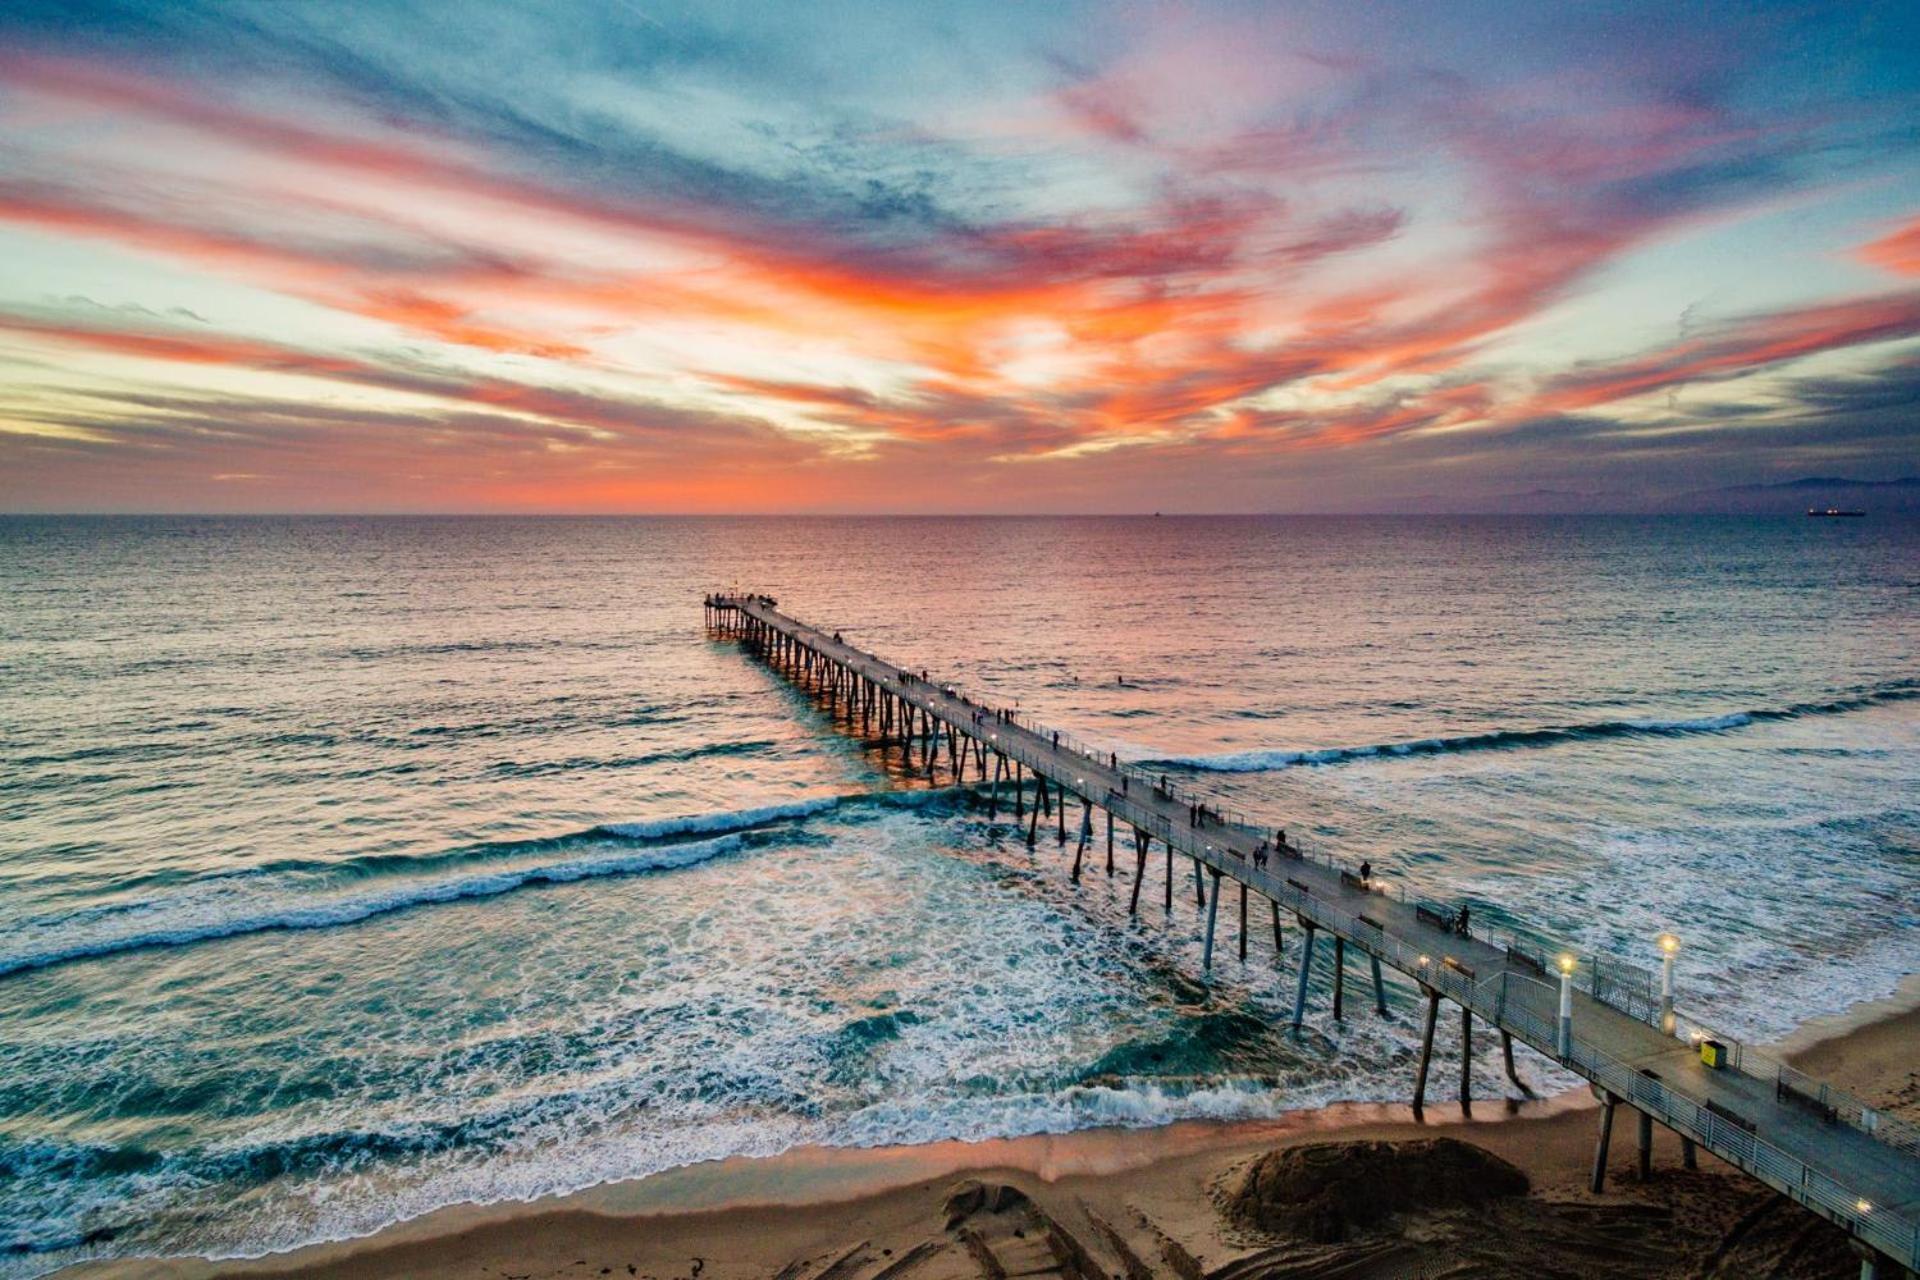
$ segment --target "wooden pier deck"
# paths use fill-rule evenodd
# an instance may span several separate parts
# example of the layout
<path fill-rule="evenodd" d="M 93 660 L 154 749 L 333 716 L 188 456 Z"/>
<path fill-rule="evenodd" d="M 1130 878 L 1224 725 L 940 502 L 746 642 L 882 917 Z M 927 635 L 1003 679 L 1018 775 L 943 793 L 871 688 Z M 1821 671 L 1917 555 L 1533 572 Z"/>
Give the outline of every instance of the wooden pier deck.
<path fill-rule="evenodd" d="M 1476 1019 L 1500 1035 L 1507 1074 L 1519 1085 L 1510 1047 L 1516 1039 L 1589 1080 L 1602 1105 L 1593 1181 L 1599 1191 L 1616 1107 L 1637 1112 L 1640 1162 L 1647 1163 L 1655 1121 L 1680 1134 L 1690 1161 L 1695 1143 L 1847 1230 L 1861 1251 L 1863 1277 L 1888 1264 L 1920 1271 L 1920 1133 L 1728 1040 L 1726 1066 L 1707 1067 L 1696 1043 L 1711 1034 L 1655 995 L 1648 973 L 1598 956 L 1567 956 L 1573 974 L 1563 983 L 1559 957 L 1458 933 L 1452 915 L 1404 899 L 1348 869 L 1276 844 L 1277 829 L 1249 823 L 1105 754 L 890 662 L 782 613 L 767 595 L 723 594 L 707 597 L 708 624 L 738 638 L 783 674 L 818 693 L 868 737 L 903 746 L 915 769 L 986 787 L 992 816 L 1005 804 L 1031 844 L 1041 838 L 1043 814 L 1056 844 L 1074 841 L 1073 878 L 1077 883 L 1095 843 L 1094 812 L 1104 811 L 1105 858 L 1113 868 L 1115 823 L 1132 837 L 1131 910 L 1137 911 L 1154 852 L 1164 855 L 1163 902 L 1190 890 L 1207 910 L 1204 965 L 1211 968 L 1223 889 L 1232 880 L 1238 895 L 1238 955 L 1247 957 L 1250 896 L 1266 899 L 1276 953 L 1289 921 L 1301 935 L 1292 1024 L 1303 1022 L 1321 934 L 1331 939 L 1332 1017 L 1343 1018 L 1348 950 L 1366 956 L 1376 1009 L 1386 1012 L 1379 966 L 1389 966 L 1413 980 L 1424 998 L 1422 1046 L 1413 1093 L 1416 1114 L 1424 1101 L 1442 1000 L 1455 1002 L 1463 1021 L 1460 1099 L 1470 1102 L 1471 1033 Z M 1069 800 L 1081 811 L 1069 832 Z"/>

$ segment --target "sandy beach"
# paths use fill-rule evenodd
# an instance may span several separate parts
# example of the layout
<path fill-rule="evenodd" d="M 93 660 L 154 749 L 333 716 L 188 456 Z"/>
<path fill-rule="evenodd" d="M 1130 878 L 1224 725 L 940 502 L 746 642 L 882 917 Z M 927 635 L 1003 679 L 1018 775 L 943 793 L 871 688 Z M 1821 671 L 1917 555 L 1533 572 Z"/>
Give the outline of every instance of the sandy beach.
<path fill-rule="evenodd" d="M 246 1262 L 134 1261 L 76 1267 L 64 1275 L 89 1278 L 395 1280 L 405 1277 L 649 1277 L 653 1280 L 866 1280 L 1033 1275 L 1216 1278 L 1262 1277 L 1837 1277 L 1857 1275 L 1858 1262 L 1838 1230 L 1709 1157 L 1685 1171 L 1675 1135 L 1656 1131 L 1652 1177 L 1639 1180 L 1631 1127 L 1616 1131 L 1605 1194 L 1587 1190 L 1596 1112 L 1584 1089 L 1542 1101 L 1430 1107 L 1422 1124 L 1404 1106 L 1339 1106 L 1256 1123 L 1198 1124 L 868 1150 L 801 1149 L 768 1159 L 722 1161 L 529 1204 L 453 1207 L 361 1239 Z M 1920 981 L 1909 979 L 1896 997 L 1808 1026 L 1778 1049 L 1797 1065 L 1910 1119 L 1920 1110 Z M 1307 1208 L 1265 1202 L 1275 1178 L 1324 1182 Z M 1340 1208 L 1361 1202 L 1384 1208 L 1376 1219 Z M 1369 1170 L 1357 1196 L 1340 1171 Z M 1524 1177 L 1523 1192 L 1500 1186 L 1510 1167 Z"/>

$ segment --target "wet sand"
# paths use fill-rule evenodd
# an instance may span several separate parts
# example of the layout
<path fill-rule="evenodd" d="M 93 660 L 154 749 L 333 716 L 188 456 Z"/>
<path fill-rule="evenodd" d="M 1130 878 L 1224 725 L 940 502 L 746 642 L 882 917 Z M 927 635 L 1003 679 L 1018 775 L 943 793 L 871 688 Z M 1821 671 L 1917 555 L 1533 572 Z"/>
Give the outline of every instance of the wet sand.
<path fill-rule="evenodd" d="M 531 1204 L 452 1207 L 365 1238 L 242 1263 L 146 1260 L 72 1268 L 65 1276 L 337 1280 L 474 1277 L 514 1280 L 604 1276 L 686 1280 L 885 1280 L 1038 1275 L 1227 1280 L 1267 1276 L 1354 1280 L 1423 1277 L 1854 1277 L 1860 1265 L 1839 1231 L 1705 1155 L 1697 1171 L 1682 1170 L 1678 1138 L 1656 1129 L 1652 1177 L 1638 1180 L 1632 1123 L 1617 1125 L 1606 1192 L 1588 1192 L 1596 1112 L 1584 1089 L 1540 1102 L 1430 1107 L 1422 1124 L 1403 1106 L 1341 1106 L 1257 1123 L 1197 1124 L 861 1151 L 801 1149 L 768 1159 L 721 1161 Z M 1222 1208 L 1242 1169 L 1264 1152 L 1306 1144 L 1374 1140 L 1402 1143 L 1457 1137 L 1524 1170 L 1530 1192 L 1482 1204 L 1410 1211 L 1337 1241 L 1269 1234 L 1234 1225 Z M 1812 1027 L 1779 1048 L 1793 1063 L 1877 1104 L 1913 1117 L 1920 1086 L 1920 980 L 1909 980 L 1897 998 Z"/>

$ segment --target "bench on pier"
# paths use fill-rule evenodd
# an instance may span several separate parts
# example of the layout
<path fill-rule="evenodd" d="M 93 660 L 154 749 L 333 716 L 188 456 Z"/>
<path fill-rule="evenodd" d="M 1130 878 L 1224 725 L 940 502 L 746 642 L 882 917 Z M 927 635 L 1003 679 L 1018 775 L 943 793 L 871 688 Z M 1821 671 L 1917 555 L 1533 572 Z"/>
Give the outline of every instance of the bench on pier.
<path fill-rule="evenodd" d="M 1416 905 L 1416 917 L 1422 923 L 1447 933 L 1453 933 L 1455 918 L 1451 913 L 1446 913 L 1424 905 Z"/>
<path fill-rule="evenodd" d="M 1476 978 L 1476 972 L 1474 968 L 1466 965 L 1454 957 L 1450 956 L 1444 956 L 1441 963 L 1449 969 L 1462 975 L 1470 980 Z"/>
<path fill-rule="evenodd" d="M 1287 885 L 1297 890 L 1302 894 L 1311 896 L 1313 891 L 1309 886 L 1293 878 L 1287 878 L 1285 882 Z"/>
<path fill-rule="evenodd" d="M 1342 870 L 1340 874 L 1340 882 L 1343 887 L 1356 892 L 1371 892 L 1371 887 L 1367 881 L 1363 880 L 1357 875 L 1351 872 Z"/>
<path fill-rule="evenodd" d="M 1510 966 L 1524 968 L 1544 976 L 1548 973 L 1544 960 L 1533 953 L 1519 947 L 1509 944 L 1506 948 L 1507 959 Z"/>
<path fill-rule="evenodd" d="M 1715 1116 L 1750 1134 L 1757 1134 L 1757 1123 L 1712 1100 L 1708 1100 L 1705 1105 L 1706 1109 Z"/>

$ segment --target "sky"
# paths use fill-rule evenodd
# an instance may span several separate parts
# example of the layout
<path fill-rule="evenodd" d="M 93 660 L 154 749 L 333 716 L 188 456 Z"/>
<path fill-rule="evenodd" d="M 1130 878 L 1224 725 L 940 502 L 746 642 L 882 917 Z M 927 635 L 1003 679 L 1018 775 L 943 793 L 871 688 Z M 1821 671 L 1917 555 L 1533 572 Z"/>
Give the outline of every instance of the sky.
<path fill-rule="evenodd" d="M 13 0 L 0 11 L 0 510 L 241 512 L 1280 512 L 1504 509 L 1540 498 L 1604 511 L 1659 495 L 1828 474 L 1882 481 L 1920 472 L 1920 5 L 1412 3 L 1263 4 L 669 3 L 665 1 Z"/>

